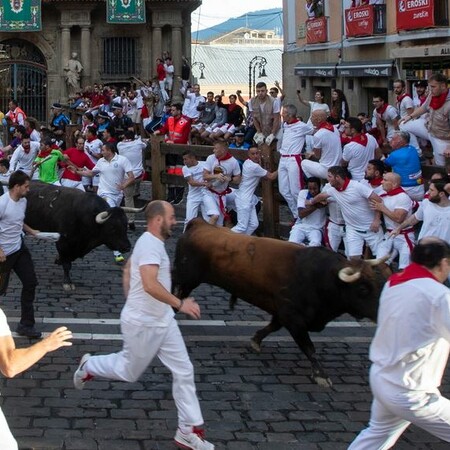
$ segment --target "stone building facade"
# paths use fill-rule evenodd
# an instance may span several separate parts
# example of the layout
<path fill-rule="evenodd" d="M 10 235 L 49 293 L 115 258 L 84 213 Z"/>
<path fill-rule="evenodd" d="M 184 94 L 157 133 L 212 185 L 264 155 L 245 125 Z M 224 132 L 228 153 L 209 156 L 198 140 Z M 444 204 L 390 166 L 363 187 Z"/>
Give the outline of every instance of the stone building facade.
<path fill-rule="evenodd" d="M 354 115 L 360 112 L 372 113 L 372 97 L 375 93 L 384 95 L 391 104 L 396 104 L 391 85 L 396 78 L 406 79 L 409 93 L 414 93 L 413 84 L 416 80 L 425 79 L 433 72 L 441 72 L 450 76 L 450 43 L 449 18 L 450 0 L 402 1 L 397 0 L 371 1 L 369 5 L 352 8 L 352 0 L 323 0 L 323 16 L 308 20 L 304 1 L 294 0 L 283 0 L 284 35 L 283 84 L 289 100 L 297 102 L 296 90 L 300 88 L 303 99 L 312 100 L 316 89 L 325 91 L 326 102 L 330 103 L 331 90 L 337 88 L 344 91 L 350 106 L 350 112 Z M 309 114 L 306 107 L 301 105 L 300 114 Z"/>
<path fill-rule="evenodd" d="M 163 52 L 168 52 L 172 56 L 176 72 L 175 76 L 180 75 L 183 55 L 190 59 L 191 37 L 191 13 L 201 4 L 201 0 L 146 0 L 146 24 L 110 24 L 106 22 L 106 2 L 102 0 L 42 0 L 42 32 L 0 32 L 0 110 L 6 111 L 9 98 L 16 98 L 26 112 L 44 122 L 48 116 L 49 105 L 55 102 L 66 103 L 68 95 L 64 68 L 75 51 L 83 68 L 80 82 L 83 87 L 95 83 L 122 85 L 129 84 L 131 77 L 147 80 L 156 74 L 155 59 L 162 56 Z"/>

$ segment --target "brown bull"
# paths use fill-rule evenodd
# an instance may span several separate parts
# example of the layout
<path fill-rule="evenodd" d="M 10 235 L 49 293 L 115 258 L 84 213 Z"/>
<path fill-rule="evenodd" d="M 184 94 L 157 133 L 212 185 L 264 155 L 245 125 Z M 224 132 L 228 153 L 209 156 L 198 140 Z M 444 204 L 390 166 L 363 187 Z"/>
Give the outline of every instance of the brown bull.
<path fill-rule="evenodd" d="M 252 346 L 259 351 L 261 342 L 267 335 L 285 326 L 295 341 L 311 362 L 313 381 L 323 385 L 332 384 L 315 356 L 315 348 L 309 336 L 310 331 L 317 332 L 323 330 L 326 324 L 344 313 L 348 313 L 357 318 L 367 317 L 375 322 L 377 315 L 379 294 L 384 280 L 377 278 L 371 264 L 365 261 L 349 262 L 341 255 L 324 248 L 307 248 L 275 239 L 254 237 L 234 233 L 227 229 L 209 225 L 201 219 L 194 219 L 188 225 L 186 230 L 177 243 L 173 275 L 174 289 L 179 296 L 184 298 L 201 283 L 208 283 L 225 289 L 235 298 L 240 298 L 262 309 L 272 315 L 270 324 L 258 331 L 252 339 Z"/>

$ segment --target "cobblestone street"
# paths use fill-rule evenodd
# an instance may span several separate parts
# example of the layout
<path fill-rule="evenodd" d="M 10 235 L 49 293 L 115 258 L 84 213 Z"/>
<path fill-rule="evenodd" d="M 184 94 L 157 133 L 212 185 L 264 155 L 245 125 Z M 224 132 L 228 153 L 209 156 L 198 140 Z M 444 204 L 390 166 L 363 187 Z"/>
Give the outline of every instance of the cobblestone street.
<path fill-rule="evenodd" d="M 202 321 L 192 321 L 179 314 L 179 319 L 196 372 L 197 387 L 206 423 L 207 437 L 218 449 L 241 450 L 334 450 L 345 449 L 354 437 L 366 424 L 369 416 L 371 396 L 368 380 L 368 346 L 375 326 L 368 322 L 358 323 L 347 315 L 332 323 L 322 334 L 312 334 L 319 356 L 334 384 L 330 390 L 314 385 L 309 378 L 309 364 L 286 332 L 280 332 L 267 339 L 260 354 L 254 353 L 249 344 L 249 338 L 269 319 L 265 313 L 239 300 L 234 311 L 228 311 L 228 293 L 204 284 L 193 293 L 202 307 Z M 72 376 L 81 355 L 86 352 L 105 353 L 121 349 L 119 314 L 124 301 L 121 285 L 121 268 L 113 263 L 112 252 L 103 247 L 92 252 L 83 260 L 74 262 L 73 278 L 77 290 L 67 293 L 62 290 L 62 268 L 54 264 L 55 249 L 53 244 L 26 238 L 35 262 L 39 280 L 36 308 L 39 328 L 47 332 L 64 324 L 74 332 L 74 346 L 50 354 L 28 371 L 14 379 L 1 379 L 2 407 L 21 449 L 60 450 L 158 450 L 175 448 L 172 440 L 176 429 L 176 413 L 171 394 L 171 381 L 169 372 L 156 360 L 139 381 L 131 384 L 98 380 L 91 381 L 83 391 L 75 391 L 72 382 Z M 447 449 L 448 445 L 412 426 L 397 444 L 396 449 Z M 13 331 L 18 320 L 20 287 L 17 278 L 13 275 L 8 295 L 0 300 Z M 172 258 L 176 240 L 182 229 L 181 222 L 175 230 L 175 236 L 166 243 Z M 137 231 L 129 235 L 133 243 L 144 229 L 143 217 L 139 217 Z M 450 395 L 450 379 L 447 373 L 442 393 Z M 15 338 L 18 346 L 28 345 L 28 338 Z"/>

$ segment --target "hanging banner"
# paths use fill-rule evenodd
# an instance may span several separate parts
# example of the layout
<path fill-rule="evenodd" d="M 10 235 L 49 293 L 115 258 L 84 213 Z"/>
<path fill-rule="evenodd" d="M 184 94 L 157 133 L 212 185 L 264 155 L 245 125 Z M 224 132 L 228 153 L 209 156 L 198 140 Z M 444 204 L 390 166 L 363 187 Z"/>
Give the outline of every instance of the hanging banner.
<path fill-rule="evenodd" d="M 146 23 L 145 4 L 145 0 L 107 0 L 107 23 L 126 23 L 128 24 L 133 23 Z"/>
<path fill-rule="evenodd" d="M 397 30 L 409 30 L 425 28 L 434 26 L 434 0 L 397 0 L 397 11 L 396 22 Z"/>
<path fill-rule="evenodd" d="M 2 0 L 0 3 L 0 31 L 6 32 L 27 31 L 41 31 L 41 0 Z"/>
<path fill-rule="evenodd" d="M 368 36 L 373 35 L 374 19 L 374 10 L 372 5 L 363 6 L 352 8 L 345 10 L 345 14 L 346 34 L 347 37 Z"/>
<path fill-rule="evenodd" d="M 306 22 L 306 38 L 307 44 L 322 43 L 327 42 L 327 18 L 324 16 L 318 18 L 308 19 Z"/>

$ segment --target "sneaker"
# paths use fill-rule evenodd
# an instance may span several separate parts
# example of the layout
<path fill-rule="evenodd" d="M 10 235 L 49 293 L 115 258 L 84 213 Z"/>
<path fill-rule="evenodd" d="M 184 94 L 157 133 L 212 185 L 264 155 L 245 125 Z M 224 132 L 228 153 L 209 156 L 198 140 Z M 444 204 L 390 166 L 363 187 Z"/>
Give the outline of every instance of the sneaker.
<path fill-rule="evenodd" d="M 34 328 L 34 326 L 27 326 L 19 323 L 16 329 L 16 333 L 22 336 L 25 336 L 31 338 L 40 338 L 42 335 L 42 333 Z"/>
<path fill-rule="evenodd" d="M 91 354 L 87 353 L 85 354 L 84 354 L 77 369 L 74 374 L 73 379 L 74 387 L 79 390 L 83 390 L 85 383 L 93 378 L 93 376 L 85 371 L 83 367 L 87 361 L 91 356 Z"/>
<path fill-rule="evenodd" d="M 183 433 L 179 428 L 177 431 L 174 439 L 176 446 L 183 449 L 194 450 L 214 450 L 214 445 L 204 439 L 204 430 L 193 426 L 193 431 L 187 434 Z"/>
<path fill-rule="evenodd" d="M 123 255 L 120 254 L 115 256 L 115 262 L 119 264 L 124 262 L 125 259 Z"/>

